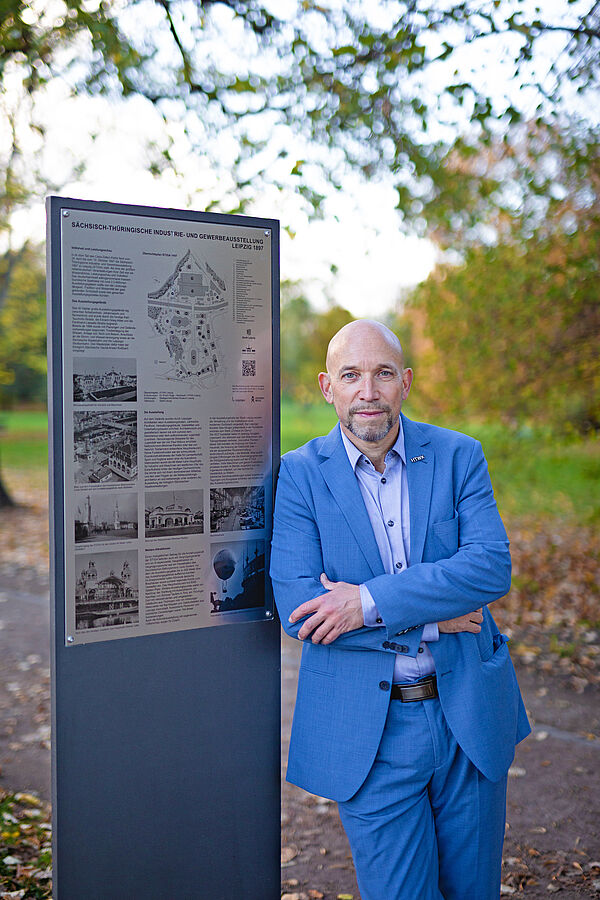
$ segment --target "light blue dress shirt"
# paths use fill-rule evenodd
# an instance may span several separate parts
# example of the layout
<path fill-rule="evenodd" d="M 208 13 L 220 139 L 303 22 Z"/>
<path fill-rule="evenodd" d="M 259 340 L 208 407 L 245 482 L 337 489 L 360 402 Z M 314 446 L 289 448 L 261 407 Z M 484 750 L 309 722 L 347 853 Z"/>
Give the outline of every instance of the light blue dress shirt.
<path fill-rule="evenodd" d="M 342 433 L 342 439 L 351 465 L 356 476 L 386 573 L 393 574 L 402 572 L 410 563 L 410 520 L 409 499 L 403 429 L 400 419 L 398 439 L 386 455 L 384 473 L 379 473 L 368 458 Z M 422 640 L 416 658 L 396 654 L 394 683 L 406 683 L 420 679 L 435 672 L 435 663 L 426 642 L 439 640 L 439 627 L 435 624 L 425 624 Z M 383 620 L 366 585 L 361 584 L 360 591 L 365 626 L 376 627 L 383 625 Z"/>

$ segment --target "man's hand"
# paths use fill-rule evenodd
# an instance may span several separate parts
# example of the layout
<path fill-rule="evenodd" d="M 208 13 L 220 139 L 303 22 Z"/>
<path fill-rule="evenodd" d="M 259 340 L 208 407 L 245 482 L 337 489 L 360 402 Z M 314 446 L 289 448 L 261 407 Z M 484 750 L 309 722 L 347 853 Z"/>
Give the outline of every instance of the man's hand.
<path fill-rule="evenodd" d="M 483 620 L 482 608 L 462 616 L 438 623 L 439 631 L 445 633 L 452 633 L 467 632 L 475 634 L 480 633 L 481 629 L 481 623 Z"/>
<path fill-rule="evenodd" d="M 328 592 L 302 604 L 291 613 L 289 620 L 292 624 L 306 616 L 310 616 L 299 629 L 298 638 L 304 640 L 312 633 L 312 643 L 330 644 L 343 633 L 360 628 L 364 623 L 359 586 L 343 582 L 331 582 L 324 573 L 320 577 L 321 582 Z"/>

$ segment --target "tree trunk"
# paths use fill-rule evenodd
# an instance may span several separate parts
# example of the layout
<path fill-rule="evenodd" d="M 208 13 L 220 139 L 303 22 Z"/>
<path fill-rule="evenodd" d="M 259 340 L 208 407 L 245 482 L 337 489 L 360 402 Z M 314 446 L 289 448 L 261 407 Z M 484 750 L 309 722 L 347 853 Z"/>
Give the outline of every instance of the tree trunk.
<path fill-rule="evenodd" d="M 0 470 L 0 508 L 13 507 L 16 505 L 5 486 L 3 481 L 1 469 Z"/>
<path fill-rule="evenodd" d="M 11 507 L 15 506 L 14 502 L 3 483 L 2 478 L 0 473 L 0 508 Z"/>

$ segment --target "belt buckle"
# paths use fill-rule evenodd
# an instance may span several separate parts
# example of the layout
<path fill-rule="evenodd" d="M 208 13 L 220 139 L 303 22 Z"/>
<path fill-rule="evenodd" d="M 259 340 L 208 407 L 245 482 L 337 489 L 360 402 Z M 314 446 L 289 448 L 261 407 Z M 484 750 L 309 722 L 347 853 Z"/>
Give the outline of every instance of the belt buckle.
<path fill-rule="evenodd" d="M 423 683 L 423 687 L 426 692 L 423 699 L 433 699 L 436 695 L 433 679 Z"/>
<path fill-rule="evenodd" d="M 436 698 L 437 694 L 435 676 L 428 676 L 420 682 L 416 682 L 409 685 L 404 685 L 400 686 L 400 698 L 403 703 L 417 702 L 423 700 Z"/>

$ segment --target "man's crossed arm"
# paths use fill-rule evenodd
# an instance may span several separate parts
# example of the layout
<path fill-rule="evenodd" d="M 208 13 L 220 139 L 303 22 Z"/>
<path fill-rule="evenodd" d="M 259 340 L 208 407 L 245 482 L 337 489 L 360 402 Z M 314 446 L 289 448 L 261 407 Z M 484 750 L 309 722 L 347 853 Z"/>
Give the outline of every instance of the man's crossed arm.
<path fill-rule="evenodd" d="M 330 644 L 342 634 L 363 627 L 364 621 L 359 586 L 345 582 L 331 582 L 324 572 L 320 577 L 321 583 L 327 592 L 298 606 L 290 615 L 289 620 L 292 624 L 309 615 L 298 632 L 298 639 L 304 640 L 311 636 L 312 643 Z M 480 632 L 483 619 L 482 610 L 481 609 L 437 624 L 441 632 L 449 633 L 468 632 L 476 634 Z"/>

